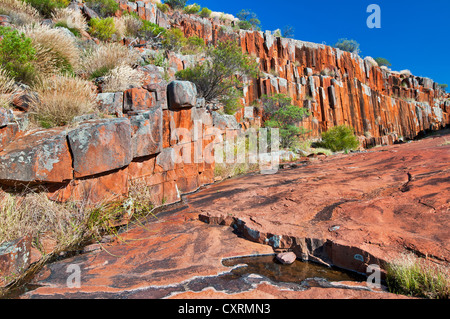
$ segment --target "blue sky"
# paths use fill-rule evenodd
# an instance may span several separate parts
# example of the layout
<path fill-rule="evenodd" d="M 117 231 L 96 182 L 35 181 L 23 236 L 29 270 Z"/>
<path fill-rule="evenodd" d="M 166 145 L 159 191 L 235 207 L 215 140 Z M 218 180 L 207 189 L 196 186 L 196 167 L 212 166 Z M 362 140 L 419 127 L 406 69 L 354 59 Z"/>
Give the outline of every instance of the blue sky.
<path fill-rule="evenodd" d="M 274 30 L 289 25 L 293 26 L 295 30 L 295 39 L 333 45 L 341 38 L 353 39 L 359 42 L 362 56 L 383 57 L 389 60 L 392 64 L 392 69 L 397 71 L 408 69 L 415 75 L 428 77 L 439 83 L 446 83 L 450 85 L 450 0 L 444 0 L 331 0 L 288 0 L 282 1 L 270 0 L 188 0 L 188 4 L 197 3 L 214 11 L 219 11 L 235 15 L 242 9 L 248 9 L 256 13 L 262 24 L 262 30 Z M 365 22 L 370 14 L 366 12 L 369 4 L 378 4 L 381 9 L 381 29 L 369 29 Z"/>

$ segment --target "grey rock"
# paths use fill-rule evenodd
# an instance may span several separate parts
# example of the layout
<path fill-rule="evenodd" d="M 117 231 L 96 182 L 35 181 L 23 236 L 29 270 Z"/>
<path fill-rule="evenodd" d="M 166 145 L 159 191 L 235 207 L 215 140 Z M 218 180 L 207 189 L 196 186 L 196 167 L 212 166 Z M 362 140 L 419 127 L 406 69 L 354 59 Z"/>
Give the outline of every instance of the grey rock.
<path fill-rule="evenodd" d="M 197 102 L 197 90 L 195 84 L 191 82 L 187 81 L 179 81 L 178 80 L 170 82 L 167 88 L 168 102 L 169 109 L 190 108 L 196 106 Z"/>

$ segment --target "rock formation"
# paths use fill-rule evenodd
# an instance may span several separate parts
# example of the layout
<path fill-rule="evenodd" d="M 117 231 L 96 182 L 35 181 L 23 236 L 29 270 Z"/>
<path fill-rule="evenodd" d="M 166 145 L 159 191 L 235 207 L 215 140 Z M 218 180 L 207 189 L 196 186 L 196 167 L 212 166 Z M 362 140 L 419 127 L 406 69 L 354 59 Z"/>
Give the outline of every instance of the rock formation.
<path fill-rule="evenodd" d="M 89 119 L 70 127 L 23 131 L 24 112 L 0 109 L 0 183 L 5 188 L 21 185 L 46 185 L 52 199 L 63 201 L 88 197 L 94 202 L 126 195 L 130 184 L 136 180 L 142 180 L 153 189 L 156 204 L 178 202 L 181 194 L 191 192 L 214 181 L 214 163 L 194 160 L 196 150 L 203 153 L 214 137 L 208 129 L 215 127 L 225 130 L 238 130 L 261 125 L 262 114 L 260 108 L 252 106 L 265 94 L 281 93 L 289 95 L 295 104 L 309 109 L 311 115 L 298 124 L 309 130 L 308 137 L 315 138 L 333 126 L 343 124 L 352 126 L 364 146 L 391 144 L 401 137 L 411 139 L 421 132 L 438 129 L 450 124 L 450 102 L 447 95 L 430 79 L 390 71 L 379 67 L 369 58 L 363 59 L 356 55 L 323 45 L 277 37 L 270 32 L 232 30 L 231 21 L 222 21 L 218 18 L 204 18 L 175 12 L 169 15 L 163 13 L 150 1 L 131 2 L 120 0 L 120 10 L 115 14 L 120 16 L 123 11 L 135 12 L 142 18 L 166 28 L 179 27 L 186 36 L 200 36 L 208 45 L 229 39 L 239 41 L 243 50 L 258 59 L 262 76 L 256 79 L 248 79 L 244 88 L 243 108 L 233 116 L 224 116 L 209 110 L 201 99 L 197 99 L 195 86 L 190 83 L 177 81 L 168 83 L 162 74 L 161 68 L 151 65 L 139 67 L 146 75 L 145 85 L 120 92 L 99 93 L 97 99 L 102 111 L 117 118 Z M 173 71 L 183 69 L 192 63 L 189 57 L 169 52 L 169 63 Z M 176 163 L 173 160 L 173 153 L 193 160 Z M 195 120 L 202 120 L 201 132 L 193 133 Z M 190 139 L 179 134 L 180 130 L 190 131 Z M 84 13 L 89 8 L 81 5 Z"/>

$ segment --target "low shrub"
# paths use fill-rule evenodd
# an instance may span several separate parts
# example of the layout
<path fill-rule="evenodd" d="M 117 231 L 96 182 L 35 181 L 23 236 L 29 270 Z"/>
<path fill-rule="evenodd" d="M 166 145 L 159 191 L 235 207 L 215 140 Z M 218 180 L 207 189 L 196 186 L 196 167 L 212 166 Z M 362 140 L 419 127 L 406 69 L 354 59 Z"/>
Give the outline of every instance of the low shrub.
<path fill-rule="evenodd" d="M 189 55 L 197 54 L 205 50 L 205 41 L 201 38 L 197 36 L 192 36 L 187 39 L 186 42 L 185 46 L 181 48 L 181 52 L 184 54 Z"/>
<path fill-rule="evenodd" d="M 170 7 L 165 3 L 157 3 L 157 5 L 156 3 L 157 7 L 161 12 L 166 13 L 169 11 Z"/>
<path fill-rule="evenodd" d="M 375 60 L 380 67 L 383 66 L 390 67 L 392 64 L 386 59 L 381 57 L 377 57 L 376 59 L 375 57 Z"/>
<path fill-rule="evenodd" d="M 319 144 L 319 146 L 332 150 L 333 152 L 340 151 L 347 151 L 352 150 L 358 148 L 359 144 L 359 140 L 354 134 L 353 129 L 349 127 L 344 125 L 335 126 L 327 131 L 322 133 L 322 140 Z"/>
<path fill-rule="evenodd" d="M 343 39 L 339 39 L 337 43 L 336 42 L 335 47 L 341 50 L 346 51 L 352 53 L 358 54 L 361 52 L 359 48 L 361 46 L 360 45 L 357 41 L 353 40 Z"/>
<path fill-rule="evenodd" d="M 184 13 L 189 14 L 197 14 L 200 10 L 201 6 L 195 3 L 191 5 L 188 5 L 183 9 Z"/>
<path fill-rule="evenodd" d="M 105 19 L 97 18 L 92 18 L 89 22 L 90 27 L 89 32 L 91 35 L 101 40 L 105 41 L 111 39 L 114 33 L 115 34 L 117 30 L 115 26 L 114 19 L 113 17 L 103 18 Z"/>
<path fill-rule="evenodd" d="M 206 7 L 203 7 L 199 13 L 200 16 L 204 18 L 207 18 L 211 16 L 212 11 Z"/>
<path fill-rule="evenodd" d="M 96 110 L 96 91 L 91 82 L 75 77 L 71 77 L 60 75 L 54 75 L 43 80 L 41 84 L 35 87 L 39 98 L 35 101 L 33 101 L 30 114 L 32 121 L 42 127 L 47 128 L 58 126 L 63 126 L 71 123 L 74 117 L 87 114 L 92 113 Z"/>
<path fill-rule="evenodd" d="M 158 38 L 164 36 L 166 32 L 166 29 L 156 24 L 146 20 L 142 20 L 143 25 L 142 26 L 140 30 L 141 37 L 146 38 Z"/>
<path fill-rule="evenodd" d="M 293 148 L 298 141 L 299 136 L 305 132 L 305 130 L 297 125 L 303 118 L 309 115 L 308 110 L 292 104 L 292 99 L 284 94 L 276 94 L 272 96 L 263 95 L 261 99 L 265 113 L 269 118 L 264 124 L 265 127 L 272 128 L 279 128 L 280 146 L 283 148 Z"/>
<path fill-rule="evenodd" d="M 36 51 L 32 44 L 32 40 L 16 30 L 6 27 L 0 27 L 0 35 L 2 39 L 0 42 L 0 65 L 10 76 L 16 80 L 27 84 L 31 84 L 36 81 L 37 76 L 34 64 L 33 64 L 36 59 Z"/>
<path fill-rule="evenodd" d="M 162 41 L 162 44 L 165 49 L 170 51 L 174 51 L 178 52 L 183 47 L 187 44 L 187 40 L 184 36 L 183 32 L 180 29 L 176 28 L 171 28 L 165 32 L 164 37 Z"/>

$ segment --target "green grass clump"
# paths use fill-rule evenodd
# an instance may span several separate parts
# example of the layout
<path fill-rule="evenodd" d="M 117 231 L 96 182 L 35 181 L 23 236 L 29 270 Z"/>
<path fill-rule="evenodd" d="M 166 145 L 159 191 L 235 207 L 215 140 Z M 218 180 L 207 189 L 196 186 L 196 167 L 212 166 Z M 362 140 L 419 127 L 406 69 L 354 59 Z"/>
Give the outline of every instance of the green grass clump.
<path fill-rule="evenodd" d="M 416 258 L 411 255 L 406 255 L 389 264 L 387 270 L 386 281 L 390 292 L 412 296 L 434 299 L 448 299 L 450 295 L 450 273 L 448 268 L 427 262 L 423 259 Z"/>

